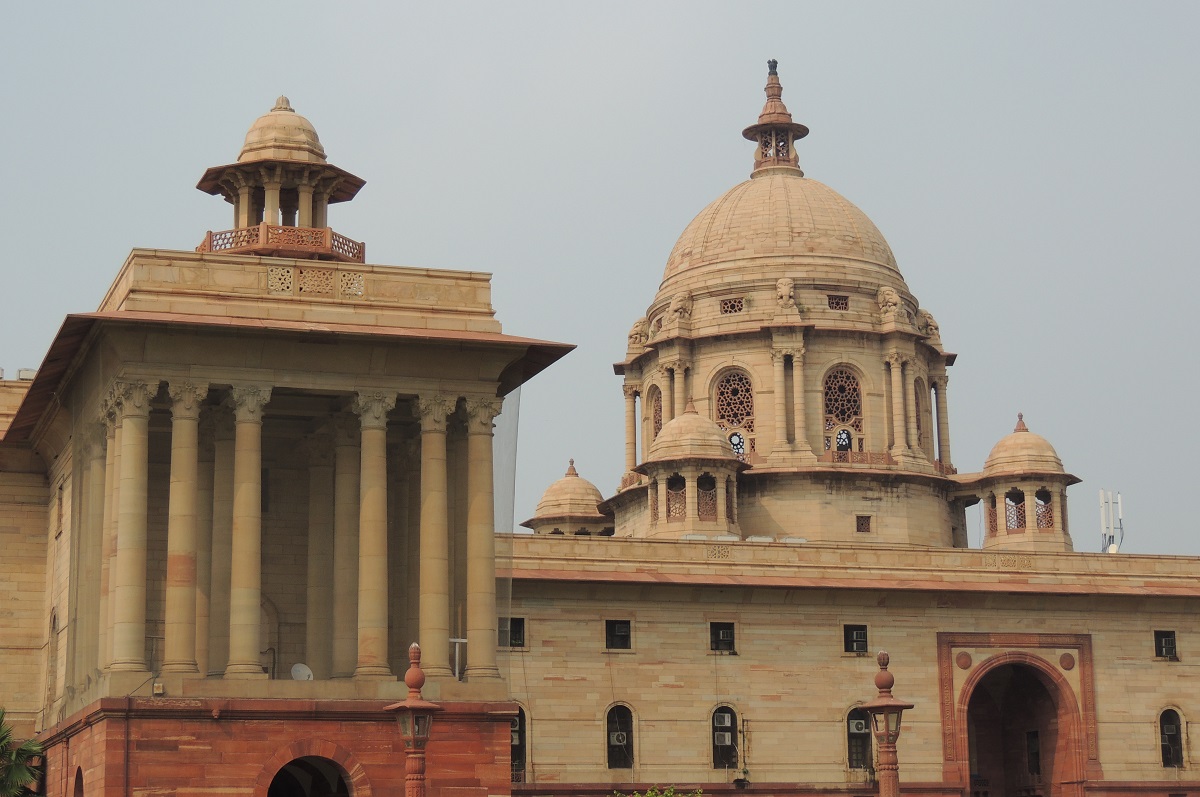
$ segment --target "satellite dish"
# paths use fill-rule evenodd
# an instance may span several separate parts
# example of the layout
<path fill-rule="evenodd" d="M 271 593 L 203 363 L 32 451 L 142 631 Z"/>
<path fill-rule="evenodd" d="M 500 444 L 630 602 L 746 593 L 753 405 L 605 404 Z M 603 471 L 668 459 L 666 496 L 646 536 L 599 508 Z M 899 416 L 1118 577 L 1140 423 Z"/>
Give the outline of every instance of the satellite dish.
<path fill-rule="evenodd" d="M 293 680 L 298 681 L 310 681 L 314 678 L 312 670 L 305 663 L 297 663 L 292 666 L 290 673 Z"/>

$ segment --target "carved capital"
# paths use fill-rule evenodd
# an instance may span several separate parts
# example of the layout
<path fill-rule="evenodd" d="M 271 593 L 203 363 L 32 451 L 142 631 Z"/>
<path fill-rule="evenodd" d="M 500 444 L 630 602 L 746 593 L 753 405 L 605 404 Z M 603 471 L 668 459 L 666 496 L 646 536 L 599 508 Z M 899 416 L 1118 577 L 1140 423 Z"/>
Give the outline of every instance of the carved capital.
<path fill-rule="evenodd" d="M 236 385 L 232 387 L 230 396 L 236 423 L 261 423 L 263 407 L 271 400 L 271 388 L 257 385 Z"/>
<path fill-rule="evenodd" d="M 896 351 L 890 351 L 885 358 L 885 362 L 894 367 L 899 367 L 906 363 L 907 359 L 903 355 Z"/>
<path fill-rule="evenodd" d="M 773 348 L 770 353 L 773 362 L 777 364 L 783 364 L 785 357 L 793 354 L 793 350 L 789 348 Z"/>
<path fill-rule="evenodd" d="M 199 385 L 189 382 L 173 382 L 168 384 L 168 394 L 172 402 L 172 418 L 197 420 L 200 413 L 200 406 L 207 396 L 208 392 L 208 385 Z"/>
<path fill-rule="evenodd" d="M 386 427 L 388 412 L 395 407 L 397 398 L 395 392 L 383 391 L 358 391 L 352 402 L 352 410 L 359 416 L 362 429 L 377 429 Z"/>
<path fill-rule="evenodd" d="M 632 399 L 636 397 L 641 393 L 641 389 L 640 385 L 634 384 L 624 384 L 622 387 L 623 396 L 627 399 Z"/>
<path fill-rule="evenodd" d="M 681 374 L 686 369 L 686 365 L 682 359 L 673 359 L 660 361 L 659 366 L 664 373 L 667 371 L 672 371 L 677 375 Z"/>
<path fill-rule="evenodd" d="M 468 398 L 466 402 L 466 410 L 468 421 L 468 431 L 472 433 L 480 433 L 491 434 L 493 427 L 493 421 L 501 413 L 502 405 L 499 399 L 488 397 L 483 398 Z"/>
<path fill-rule="evenodd" d="M 439 395 L 433 396 L 422 396 L 417 399 L 416 404 L 417 413 L 420 417 L 422 432 L 445 432 L 447 423 L 447 417 L 454 408 L 447 397 Z"/>
<path fill-rule="evenodd" d="M 149 415 L 150 401 L 153 395 L 147 382 L 118 380 L 114 383 L 116 402 L 119 408 L 120 417 L 125 418 L 137 416 L 145 417 Z"/>

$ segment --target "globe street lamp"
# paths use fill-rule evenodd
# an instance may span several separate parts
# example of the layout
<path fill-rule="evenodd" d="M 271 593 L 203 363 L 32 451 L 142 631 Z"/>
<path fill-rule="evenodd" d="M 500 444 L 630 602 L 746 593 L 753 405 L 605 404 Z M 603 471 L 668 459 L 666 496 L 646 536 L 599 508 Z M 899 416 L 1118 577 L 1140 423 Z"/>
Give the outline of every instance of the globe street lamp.
<path fill-rule="evenodd" d="M 914 708 L 913 704 L 903 702 L 893 696 L 891 690 L 895 680 L 893 675 L 887 671 L 890 660 L 888 652 L 879 652 L 877 659 L 880 670 L 875 677 L 878 697 L 860 707 L 871 713 L 873 733 L 877 743 L 879 760 L 877 769 L 879 788 L 879 797 L 899 797 L 899 768 L 896 745 L 900 732 L 903 710 Z"/>
<path fill-rule="evenodd" d="M 406 750 L 406 780 L 405 791 L 406 797 L 425 797 L 425 748 L 430 736 L 434 712 L 442 710 L 440 705 L 422 699 L 421 691 L 426 679 L 420 666 L 421 652 L 418 643 L 413 643 L 409 649 L 410 667 L 406 673 L 404 680 L 409 689 L 408 697 L 404 701 L 387 706 L 385 710 L 397 712 L 397 718 Z"/>

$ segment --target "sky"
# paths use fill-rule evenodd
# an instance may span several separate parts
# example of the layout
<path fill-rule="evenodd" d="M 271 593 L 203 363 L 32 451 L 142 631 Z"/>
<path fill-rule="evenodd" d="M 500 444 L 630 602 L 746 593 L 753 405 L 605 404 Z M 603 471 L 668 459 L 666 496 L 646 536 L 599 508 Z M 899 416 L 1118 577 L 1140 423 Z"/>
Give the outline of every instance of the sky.
<path fill-rule="evenodd" d="M 209 230 L 230 227 L 230 206 L 193 188 L 206 167 L 234 161 L 248 126 L 283 94 L 316 126 L 331 162 L 368 181 L 356 200 L 330 210 L 333 228 L 366 244 L 369 262 L 493 272 L 493 303 L 507 333 L 577 344 L 576 350 L 522 389 L 515 498 L 517 521 L 530 517 L 541 491 L 574 459 L 581 474 L 610 496 L 623 470 L 623 396 L 611 364 L 624 358 L 627 330 L 652 301 L 674 241 L 697 211 L 750 174 L 753 146 L 739 135 L 762 108 L 767 58 L 777 58 L 787 106 L 813 132 L 797 147 L 803 169 L 862 208 L 886 236 L 913 293 L 937 317 L 946 349 L 959 353 L 948 392 L 954 462 L 962 472 L 977 470 L 1021 410 L 1031 430 L 1048 438 L 1081 483 L 1069 491 L 1076 550 L 1099 549 L 1099 488 L 1123 495 L 1127 552 L 1200 555 L 1200 535 L 1187 496 L 1195 490 L 1200 436 L 1195 315 L 1200 305 L 1196 252 L 1200 62 L 1200 3 L 1009 2 L 571 3 L 13 3 L 0 27 L 0 152 L 6 160 L 0 204 L 4 298 L 0 321 L 0 365 L 11 379 L 19 368 L 37 368 L 65 313 L 94 311 L 131 248 L 193 249 Z"/>

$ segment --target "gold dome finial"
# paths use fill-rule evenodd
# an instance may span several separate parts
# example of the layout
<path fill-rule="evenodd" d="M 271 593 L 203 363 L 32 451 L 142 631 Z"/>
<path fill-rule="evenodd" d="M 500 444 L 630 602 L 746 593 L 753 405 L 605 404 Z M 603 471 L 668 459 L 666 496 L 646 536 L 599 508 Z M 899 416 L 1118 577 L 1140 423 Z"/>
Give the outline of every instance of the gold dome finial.
<path fill-rule="evenodd" d="M 743 136 L 747 139 L 759 143 L 751 176 L 756 177 L 766 169 L 775 168 L 785 168 L 803 175 L 798 166 L 798 160 L 793 147 L 795 141 L 806 136 L 809 131 L 806 126 L 794 122 L 791 114 L 782 101 L 782 89 L 777 70 L 778 62 L 772 58 L 768 62 L 768 80 L 765 89 L 767 100 L 757 122 L 743 131 Z"/>

